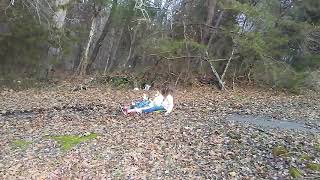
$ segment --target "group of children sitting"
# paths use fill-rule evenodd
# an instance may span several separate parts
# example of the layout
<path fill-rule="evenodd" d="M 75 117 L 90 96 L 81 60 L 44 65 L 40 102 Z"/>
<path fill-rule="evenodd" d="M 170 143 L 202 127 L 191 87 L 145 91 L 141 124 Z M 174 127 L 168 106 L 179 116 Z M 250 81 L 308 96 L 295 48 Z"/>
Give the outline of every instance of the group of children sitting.
<path fill-rule="evenodd" d="M 168 87 L 163 87 L 159 93 L 159 90 L 153 100 L 150 100 L 147 96 L 146 98 L 145 94 L 143 100 L 135 102 L 128 106 L 121 108 L 123 112 L 125 115 L 137 113 L 144 113 L 161 112 L 165 112 L 165 116 L 172 112 L 174 104 L 173 99 L 173 95 L 172 97 L 173 91 Z"/>

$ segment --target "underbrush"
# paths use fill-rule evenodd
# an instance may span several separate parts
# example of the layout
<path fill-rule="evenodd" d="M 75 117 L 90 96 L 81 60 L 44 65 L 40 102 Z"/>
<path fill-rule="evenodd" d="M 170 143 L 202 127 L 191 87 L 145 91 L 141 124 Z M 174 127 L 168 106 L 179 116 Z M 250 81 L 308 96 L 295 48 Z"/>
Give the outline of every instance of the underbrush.
<path fill-rule="evenodd" d="M 9 89 L 18 90 L 23 90 L 33 88 L 40 89 L 44 88 L 51 87 L 55 86 L 57 82 L 56 82 L 52 80 L 40 80 L 36 78 L 0 78 L 0 89 L 5 89 L 5 88 Z"/>

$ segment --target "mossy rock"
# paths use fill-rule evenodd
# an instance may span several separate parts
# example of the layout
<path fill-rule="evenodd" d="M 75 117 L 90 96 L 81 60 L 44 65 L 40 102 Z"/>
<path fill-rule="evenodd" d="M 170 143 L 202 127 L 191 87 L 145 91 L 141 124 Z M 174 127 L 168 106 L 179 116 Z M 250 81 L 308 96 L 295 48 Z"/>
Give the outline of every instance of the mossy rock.
<path fill-rule="evenodd" d="M 308 163 L 307 166 L 308 169 L 315 171 L 320 172 L 320 164 L 318 163 Z"/>
<path fill-rule="evenodd" d="M 97 136 L 97 134 L 93 133 L 92 134 L 81 136 L 73 135 L 55 136 L 48 137 L 54 140 L 58 141 L 58 142 L 63 150 L 66 151 L 70 150 L 71 149 L 75 146 L 83 142 L 91 140 L 96 138 Z"/>
<path fill-rule="evenodd" d="M 289 152 L 285 147 L 281 146 L 278 146 L 274 148 L 273 147 L 272 154 L 274 157 L 279 157 L 283 156 L 285 157 L 289 156 Z"/>
<path fill-rule="evenodd" d="M 302 174 L 300 170 L 296 168 L 290 168 L 289 171 L 290 176 L 294 178 L 301 178 L 302 176 Z"/>
<path fill-rule="evenodd" d="M 15 149 L 18 149 L 16 148 L 24 150 L 28 148 L 31 143 L 32 145 L 32 142 L 24 140 L 16 140 L 12 142 L 12 144 Z"/>

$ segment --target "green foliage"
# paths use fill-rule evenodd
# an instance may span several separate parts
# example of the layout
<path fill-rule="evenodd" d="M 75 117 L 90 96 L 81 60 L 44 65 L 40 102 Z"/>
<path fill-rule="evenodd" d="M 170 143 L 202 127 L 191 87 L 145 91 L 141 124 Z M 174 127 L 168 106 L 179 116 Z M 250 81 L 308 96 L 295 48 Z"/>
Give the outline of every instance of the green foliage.
<path fill-rule="evenodd" d="M 190 21 L 195 22 L 200 22 L 204 21 L 204 17 L 205 17 L 207 13 L 206 2 L 205 0 L 198 0 L 196 4 L 194 10 L 193 8 L 189 14 L 188 19 L 189 17 Z"/>
<path fill-rule="evenodd" d="M 276 88 L 282 88 L 291 90 L 293 92 L 299 92 L 300 88 L 304 87 L 307 74 L 303 72 L 301 73 L 297 73 L 293 68 L 288 65 L 284 63 L 279 62 L 275 62 L 271 60 L 265 59 L 265 60 L 261 62 L 257 62 L 254 66 L 253 71 L 253 77 L 256 83 L 260 84 L 264 84 Z"/>
<path fill-rule="evenodd" d="M 112 77 L 110 81 L 110 83 L 111 83 L 113 87 L 119 88 L 123 88 L 128 87 L 132 84 L 132 80 L 131 82 L 128 78 L 124 77 Z"/>
<path fill-rule="evenodd" d="M 0 76 L 6 79 L 15 76 L 32 77 L 36 77 L 37 72 L 40 70 L 42 62 L 47 58 L 48 47 L 54 47 L 62 49 L 61 55 L 71 52 L 71 46 L 83 40 L 83 28 L 75 28 L 69 29 L 65 28 L 60 30 L 49 25 L 45 20 L 40 18 L 41 24 L 37 17 L 31 12 L 29 8 L 24 7 L 20 2 L 16 2 L 15 5 L 7 9 L 5 16 L 1 10 L 0 15 L 0 26 L 4 24 L 9 26 L 9 32 L 3 33 L 0 32 Z M 48 61 L 52 64 L 62 63 L 57 58 L 53 58 Z M 70 3 L 58 8 L 68 8 L 73 2 L 72 0 Z"/>
<path fill-rule="evenodd" d="M 305 160 L 313 160 L 314 158 L 305 153 L 301 155 L 300 159 Z"/>
<path fill-rule="evenodd" d="M 259 10 L 258 9 L 251 6 L 250 4 L 246 3 L 242 3 L 238 1 L 232 1 L 232 5 L 231 7 L 232 9 L 240 12 L 245 14 L 246 16 L 254 18 L 255 17 L 259 16 L 260 14 Z"/>
<path fill-rule="evenodd" d="M 10 8 L 7 12 L 7 16 L 0 16 L 0 21 L 8 25 L 9 29 L 9 33 L 3 34 L 0 33 L 0 71 L 2 76 L 6 74 L 10 71 L 14 69 L 13 67 L 20 67 L 19 70 L 26 71 L 30 69 L 33 69 L 38 66 L 39 63 L 44 54 L 48 40 L 48 32 L 45 26 L 40 24 L 28 13 L 26 8 L 23 8 L 18 2 L 15 8 Z"/>
<path fill-rule="evenodd" d="M 93 133 L 90 133 L 92 134 L 81 136 L 71 135 L 59 136 L 55 136 L 49 137 L 52 139 L 58 141 L 58 142 L 63 150 L 66 151 L 70 150 L 71 149 L 78 144 L 82 143 L 83 142 L 91 140 L 97 138 L 97 134 Z"/>
<path fill-rule="evenodd" d="M 313 50 L 311 54 L 308 49 L 317 47 L 316 42 L 320 43 L 320 39 L 315 38 L 319 36 L 314 36 L 314 32 L 318 32 L 308 20 L 304 19 L 308 14 L 305 10 L 310 11 L 310 4 L 313 4 L 313 13 L 315 7 L 319 10 L 320 6 L 310 1 L 302 2 L 293 2 L 297 4 L 293 6 L 289 5 L 285 12 L 279 12 L 279 6 L 287 6 L 287 4 L 281 4 L 282 2 L 276 0 L 266 1 L 262 1 L 255 3 L 243 0 L 244 1 L 233 1 L 231 8 L 236 12 L 245 14 L 246 23 L 252 25 L 251 29 L 244 28 L 239 36 L 234 36 L 234 41 L 238 46 L 238 52 L 244 65 L 240 68 L 248 68 L 250 73 L 253 73 L 253 78 L 257 84 L 263 84 L 279 88 L 286 88 L 295 91 L 306 85 L 306 79 L 308 76 L 308 71 L 312 70 L 319 69 L 320 65 L 319 55 L 315 54 Z M 235 25 L 234 30 L 240 31 Z"/>
<path fill-rule="evenodd" d="M 314 171 L 316 171 L 320 172 L 320 164 L 318 163 L 308 163 L 306 167 Z"/>
<path fill-rule="evenodd" d="M 309 0 L 304 0 L 302 1 L 297 1 L 293 7 L 293 9 L 290 13 L 291 16 L 294 16 L 296 21 L 303 21 L 307 22 L 311 24 L 319 25 L 320 23 L 320 10 L 319 12 L 320 7 L 320 3 L 319 1 Z"/>
<path fill-rule="evenodd" d="M 297 57 L 293 64 L 293 67 L 298 71 L 302 72 L 308 70 L 313 70 L 320 69 L 320 55 L 305 55 L 307 56 Z"/>
<path fill-rule="evenodd" d="M 254 24 L 255 28 L 255 30 L 258 30 L 266 32 L 274 27 L 275 22 L 276 18 L 274 10 L 275 7 L 278 7 L 278 2 L 274 0 L 270 1 L 263 1 L 254 6 L 250 3 L 241 3 L 237 1 L 233 1 L 231 8 L 236 11 L 244 14 L 247 20 L 246 21 Z"/>
<path fill-rule="evenodd" d="M 195 41 L 191 40 L 184 40 L 164 39 L 151 39 L 145 43 L 144 47 L 148 52 L 162 56 L 169 56 L 167 57 L 176 56 L 180 56 L 184 54 L 186 54 L 187 49 L 188 47 L 188 51 L 193 52 L 192 54 L 194 55 L 199 54 L 205 50 L 206 46 L 203 45 Z"/>
<path fill-rule="evenodd" d="M 320 152 L 320 143 L 318 144 L 316 144 L 315 149 Z"/>
<path fill-rule="evenodd" d="M 13 147 L 16 148 L 23 150 L 27 149 L 32 143 L 32 142 L 24 140 L 18 139 L 20 140 L 16 140 L 12 142 Z"/>
<path fill-rule="evenodd" d="M 117 49 L 116 58 L 120 60 L 110 65 L 117 66 L 122 63 L 121 58 L 125 57 L 130 46 L 133 54 L 129 62 L 142 59 L 145 61 L 152 60 L 156 57 L 168 58 L 186 56 L 208 56 L 218 58 L 228 58 L 232 48 L 236 45 L 236 55 L 230 66 L 239 72 L 239 76 L 253 78 L 256 84 L 272 86 L 278 88 L 288 88 L 296 91 L 305 85 L 310 72 L 316 71 L 320 68 L 319 47 L 320 41 L 319 37 L 320 2 L 311 0 L 299 1 L 288 1 L 270 0 L 266 1 L 234 0 L 229 1 L 217 0 L 216 15 L 224 12 L 218 29 L 212 28 L 213 36 L 211 45 L 207 55 L 207 43 L 209 39 L 203 40 L 204 24 L 206 22 L 209 8 L 205 0 L 193 1 L 179 5 L 166 7 L 160 6 L 161 2 L 145 1 L 142 7 L 148 14 L 151 21 L 145 21 L 141 9 L 135 7 L 137 0 L 99 0 L 95 1 L 86 1 L 90 14 L 93 8 L 110 9 L 110 23 L 107 28 L 124 30 L 119 43 L 113 42 L 107 45 Z M 67 54 L 73 50 L 71 45 L 75 43 L 82 45 L 88 41 L 88 23 L 82 24 L 72 29 L 51 29 L 44 23 L 40 25 L 35 14 L 23 7 L 21 3 L 17 2 L 14 7 L 9 9 L 6 16 L 0 16 L 0 21 L 9 24 L 10 32 L 0 34 L 0 55 L 1 73 L 5 74 L 8 69 L 19 67 L 17 71 L 29 71 L 36 72 L 42 59 L 46 58 L 48 47 L 58 47 L 63 50 L 62 54 Z M 113 79 L 111 83 L 116 87 L 127 86 L 131 83 L 129 79 Z M 72 9 L 72 5 L 76 4 L 79 0 L 71 0 L 68 4 L 52 8 Z M 219 62 L 215 64 L 219 74 L 225 66 L 225 62 Z M 49 59 L 52 64 L 61 63 L 58 58 Z M 213 22 L 208 26 L 214 26 L 219 17 L 215 15 Z M 131 45 L 135 29 L 135 41 Z M 112 34 L 109 30 L 106 39 Z M 185 22 L 187 29 L 182 28 Z M 113 46 L 119 44 L 117 48 Z"/>
<path fill-rule="evenodd" d="M 287 156 L 289 155 L 289 152 L 285 147 L 281 146 L 276 146 L 278 147 L 274 147 L 272 151 L 272 155 L 276 157 Z"/>
<path fill-rule="evenodd" d="M 256 56 L 256 55 L 260 57 L 266 54 L 266 43 L 263 39 L 262 34 L 257 32 L 250 32 L 243 36 L 242 36 L 235 38 L 235 42 L 242 48 L 241 50 L 244 55 L 247 56 Z"/>
<path fill-rule="evenodd" d="M 290 168 L 289 171 L 290 176 L 293 178 L 301 178 L 302 176 L 302 174 L 300 170 L 296 168 Z"/>
<path fill-rule="evenodd" d="M 110 6 L 112 4 L 112 0 L 95 0 L 94 3 L 95 1 L 96 5 L 106 6 Z"/>

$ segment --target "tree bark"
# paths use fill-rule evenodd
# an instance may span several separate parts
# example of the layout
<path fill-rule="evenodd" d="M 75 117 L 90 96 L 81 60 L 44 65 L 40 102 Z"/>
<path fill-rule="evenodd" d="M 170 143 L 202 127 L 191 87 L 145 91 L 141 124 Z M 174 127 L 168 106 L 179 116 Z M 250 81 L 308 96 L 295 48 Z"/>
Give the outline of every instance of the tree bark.
<path fill-rule="evenodd" d="M 90 29 L 89 38 L 84 52 L 82 57 L 81 58 L 79 65 L 77 69 L 76 74 L 82 75 L 81 76 L 86 74 L 86 68 L 88 64 L 88 60 L 89 52 L 94 35 L 94 34 L 96 31 L 97 18 L 98 14 L 95 14 L 92 19 L 91 27 Z"/>
<path fill-rule="evenodd" d="M 208 5 L 207 12 L 207 17 L 206 24 L 207 26 L 211 26 L 212 25 L 215 13 L 216 6 L 217 2 L 217 0 L 207 0 Z M 202 39 L 202 44 L 206 44 L 210 36 L 210 29 L 207 27 L 205 27 Z"/>
<path fill-rule="evenodd" d="M 216 77 L 219 83 L 221 91 L 222 90 L 226 90 L 224 84 L 224 83 L 221 79 L 213 64 L 213 62 L 209 60 L 208 62 L 209 62 L 211 69 L 213 73 Z"/>
<path fill-rule="evenodd" d="M 209 38 L 206 49 L 206 55 L 209 59 L 209 50 L 212 43 L 212 41 L 220 24 L 221 23 L 224 12 L 224 10 L 221 10 L 218 18 L 214 26 L 214 32 L 209 31 L 205 31 L 206 34 L 204 35 L 202 43 L 205 44 L 207 39 Z M 217 79 L 221 90 L 226 90 L 225 86 L 224 85 L 223 79 L 227 70 L 233 55 L 234 51 L 234 49 L 233 49 L 231 57 L 230 57 L 222 76 L 220 76 L 218 72 L 216 70 L 213 63 L 215 62 L 213 61 L 208 61 L 210 65 L 211 69 L 213 73 Z M 215 1 L 209 0 L 208 14 L 208 18 L 206 24 L 207 26 L 211 26 L 213 21 L 214 13 L 216 6 L 216 1 Z M 211 19 L 209 18 L 210 16 L 211 18 Z M 210 2 L 210 1 L 211 1 L 211 5 Z M 206 30 L 208 30 L 207 28 Z M 209 23 L 211 24 L 208 24 Z"/>
<path fill-rule="evenodd" d="M 136 36 L 138 31 L 140 27 L 141 22 L 138 22 L 138 26 L 137 24 L 136 28 L 133 32 L 132 38 L 131 38 L 129 51 L 125 64 L 124 63 L 125 67 L 126 67 L 130 60 L 132 56 L 134 49 L 134 45 L 136 40 Z"/>
<path fill-rule="evenodd" d="M 110 14 L 106 23 L 100 36 L 95 44 L 92 54 L 90 58 L 84 68 L 85 72 L 88 73 L 92 66 L 92 65 L 96 59 L 101 46 L 102 46 L 103 40 L 104 40 L 106 36 L 109 32 L 111 28 L 109 27 L 112 25 L 114 16 L 115 15 L 117 10 L 118 2 L 117 0 L 113 0 L 112 2 L 112 6 Z"/>
<path fill-rule="evenodd" d="M 223 9 L 220 13 L 218 18 L 215 24 L 214 28 L 214 32 L 210 33 L 210 36 L 207 47 L 207 50 L 209 50 L 212 43 L 213 38 L 214 38 L 216 33 L 218 29 L 217 29 L 219 26 L 221 22 L 224 12 L 224 11 Z"/>
<path fill-rule="evenodd" d="M 42 64 L 43 67 L 41 68 L 40 77 L 42 79 L 47 79 L 49 75 L 50 72 L 52 71 L 53 67 L 52 63 L 50 61 L 57 59 L 60 57 L 62 49 L 61 48 L 59 43 L 59 47 L 54 46 L 49 44 L 47 56 Z M 61 7 L 71 2 L 69 1 L 71 0 L 56 0 L 55 3 L 56 10 L 55 10 L 52 18 L 53 20 L 53 27 L 58 31 L 62 29 L 65 23 L 66 13 L 67 13 L 67 9 Z M 60 36 L 56 33 L 54 33 L 52 38 L 53 38 L 59 42 L 60 42 Z"/>
<path fill-rule="evenodd" d="M 235 50 L 235 48 L 233 48 L 232 51 L 230 58 L 229 58 L 225 68 L 224 67 L 223 75 L 222 73 L 221 78 L 222 82 L 224 78 L 227 70 L 233 57 Z"/>
<path fill-rule="evenodd" d="M 113 27 L 110 33 L 109 44 L 110 44 L 107 53 L 106 51 L 107 56 L 105 64 L 104 73 L 102 74 L 106 75 L 107 70 L 112 54 L 114 47 L 116 43 L 115 44 L 115 39 L 117 39 L 116 36 L 117 36 L 115 31 L 117 30 L 114 28 Z"/>
<path fill-rule="evenodd" d="M 113 65 L 116 58 L 117 50 L 118 52 L 119 47 L 122 37 L 124 29 L 124 28 L 123 26 L 118 34 L 118 37 L 114 43 L 113 47 L 112 45 L 112 50 L 109 61 L 111 63 L 109 63 L 105 66 L 108 66 L 106 70 L 106 73 L 109 72 Z"/>

